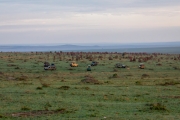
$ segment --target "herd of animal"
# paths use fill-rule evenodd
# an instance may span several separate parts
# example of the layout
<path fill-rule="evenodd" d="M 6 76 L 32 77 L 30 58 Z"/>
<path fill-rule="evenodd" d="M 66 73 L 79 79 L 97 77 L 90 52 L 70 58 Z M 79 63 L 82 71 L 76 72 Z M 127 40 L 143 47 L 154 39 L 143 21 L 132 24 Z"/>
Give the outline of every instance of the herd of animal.
<path fill-rule="evenodd" d="M 51 53 L 40 53 L 36 52 L 36 55 L 40 55 L 43 54 L 47 55 L 47 60 L 49 60 L 52 53 L 53 57 L 53 61 L 55 62 L 56 60 L 63 61 L 63 60 L 70 61 L 79 61 L 85 59 L 90 60 L 88 61 L 93 61 L 88 67 L 89 68 L 92 66 L 97 66 L 98 64 L 99 63 L 93 60 L 97 59 L 98 60 L 108 59 L 109 60 L 114 60 L 120 59 L 118 60 L 124 59 L 128 60 L 131 62 L 136 62 L 136 61 L 140 63 L 139 66 L 140 69 L 144 69 L 145 67 L 146 66 L 142 63 L 145 63 L 149 61 L 157 61 L 158 63 L 162 61 L 160 60 L 176 60 L 174 61 L 180 60 L 180 54 L 171 54 L 153 53 L 143 53 L 145 52 L 139 53 L 129 53 L 123 52 L 125 53 L 111 52 L 65 52 L 59 51 L 61 52 L 55 52 L 55 54 L 51 52 Z M 46 70 L 56 70 L 56 68 L 54 64 L 46 64 L 46 62 L 45 61 L 44 68 Z M 117 68 L 126 68 L 129 66 L 124 65 L 121 63 L 116 63 L 115 66 Z M 78 67 L 78 64 L 75 62 L 71 62 L 70 65 L 72 67 Z"/>

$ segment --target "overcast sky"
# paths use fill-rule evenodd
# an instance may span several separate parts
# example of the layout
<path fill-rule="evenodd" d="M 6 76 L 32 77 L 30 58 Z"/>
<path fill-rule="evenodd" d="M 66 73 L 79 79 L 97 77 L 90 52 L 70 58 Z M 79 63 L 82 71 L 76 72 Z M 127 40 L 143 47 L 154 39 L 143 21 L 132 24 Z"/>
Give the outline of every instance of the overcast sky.
<path fill-rule="evenodd" d="M 150 42 L 167 42 L 180 41 L 180 0 L 0 0 L 0 44 L 42 44 L 65 43 L 127 43 Z"/>

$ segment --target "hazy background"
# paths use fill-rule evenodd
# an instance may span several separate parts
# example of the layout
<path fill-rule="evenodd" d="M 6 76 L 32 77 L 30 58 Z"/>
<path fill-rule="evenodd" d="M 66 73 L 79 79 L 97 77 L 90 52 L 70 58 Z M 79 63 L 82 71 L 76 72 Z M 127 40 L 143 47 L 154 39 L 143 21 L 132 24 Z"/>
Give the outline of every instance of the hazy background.
<path fill-rule="evenodd" d="M 122 43 L 155 42 L 174 42 L 172 41 L 180 42 L 180 0 L 112 0 L 45 0 L 0 0 L 0 45 L 9 44 L 54 44 L 59 43 L 63 44 L 94 43 L 100 44 L 98 43 Z"/>

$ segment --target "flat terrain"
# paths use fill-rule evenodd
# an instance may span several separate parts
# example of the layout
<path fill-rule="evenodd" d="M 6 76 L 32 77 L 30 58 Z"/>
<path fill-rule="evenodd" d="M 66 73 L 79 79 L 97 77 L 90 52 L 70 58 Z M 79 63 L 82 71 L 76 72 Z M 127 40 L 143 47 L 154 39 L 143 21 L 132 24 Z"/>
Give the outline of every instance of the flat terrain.
<path fill-rule="evenodd" d="M 180 54 L 164 54 L 156 53 L 152 54 L 142 53 L 106 53 L 108 52 L 98 53 L 95 52 L 91 53 L 55 52 L 31 52 L 27 53 L 9 52 L 1 52 L 0 55 L 0 92 L 0 118 L 5 119 L 36 119 L 40 120 L 49 119 L 89 119 L 98 120 L 102 119 L 113 120 L 141 119 L 150 120 L 173 120 L 180 119 Z M 44 63 L 46 61 L 55 64 L 57 70 L 44 70 Z M 86 71 L 87 66 L 93 61 L 96 61 L 100 64 L 91 67 L 92 71 Z M 115 68 L 115 63 L 121 63 L 127 66 L 126 68 Z M 75 61 L 80 65 L 77 67 L 70 67 L 71 61 Z M 140 63 L 145 63 L 145 69 L 141 69 L 138 67 Z"/>

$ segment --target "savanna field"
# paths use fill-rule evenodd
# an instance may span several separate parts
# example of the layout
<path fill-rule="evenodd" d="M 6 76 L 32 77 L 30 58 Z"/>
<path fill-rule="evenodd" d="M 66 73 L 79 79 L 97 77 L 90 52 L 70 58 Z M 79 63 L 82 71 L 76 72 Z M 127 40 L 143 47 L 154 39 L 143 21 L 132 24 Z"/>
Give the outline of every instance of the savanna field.
<path fill-rule="evenodd" d="M 89 120 L 128 120 L 176 120 L 180 119 L 180 54 L 166 54 L 154 53 L 150 54 L 146 53 L 131 53 L 85 52 L 25 52 L 27 53 L 19 52 L 0 52 L 0 119 L 13 120 L 28 120 L 32 119 L 43 120 L 73 119 L 80 120 L 78 119 Z M 54 63 L 56 70 L 44 70 L 44 62 Z M 87 71 L 87 66 L 91 64 L 92 61 L 98 61 L 98 66 L 91 66 L 91 71 Z M 119 63 L 126 65 L 126 68 L 116 68 L 114 64 Z M 78 67 L 71 67 L 70 64 L 74 60 L 78 65 Z M 139 68 L 139 63 L 144 63 L 145 67 L 143 70 Z"/>

